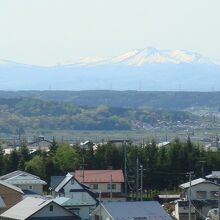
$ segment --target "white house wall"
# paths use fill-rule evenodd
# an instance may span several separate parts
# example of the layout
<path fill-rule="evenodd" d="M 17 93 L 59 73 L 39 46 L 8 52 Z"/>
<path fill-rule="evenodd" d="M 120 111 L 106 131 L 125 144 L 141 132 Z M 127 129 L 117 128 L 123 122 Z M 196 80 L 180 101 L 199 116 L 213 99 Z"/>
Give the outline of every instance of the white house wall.
<path fill-rule="evenodd" d="M 111 192 L 111 190 L 111 189 L 108 189 L 108 184 L 110 184 L 110 182 L 108 183 L 96 183 L 98 184 L 98 189 L 93 189 L 92 187 L 92 185 L 97 184 L 95 183 L 86 183 L 87 186 L 91 188 L 96 192 L 101 192 L 99 191 L 104 192 Z M 116 188 L 114 189 L 112 189 L 112 193 L 113 192 L 121 192 L 122 190 L 121 183 L 113 183 L 111 184 L 116 184 Z"/>
<path fill-rule="evenodd" d="M 32 191 L 40 195 L 44 194 L 43 193 L 43 185 L 41 184 L 20 184 L 18 185 L 14 185 L 16 186 L 23 190 L 27 190 Z M 29 187 L 32 186 L 32 189 Z"/>
<path fill-rule="evenodd" d="M 70 180 L 64 187 L 65 198 L 66 197 L 71 198 L 73 198 L 80 201 L 84 201 L 90 203 L 94 203 L 95 206 L 96 202 L 93 197 L 88 194 L 88 192 L 70 192 L 70 190 L 74 190 L 83 189 L 81 185 L 79 184 L 77 183 L 79 182 L 74 181 L 74 185 L 73 183 L 72 185 Z"/>
<path fill-rule="evenodd" d="M 199 191 L 204 191 L 208 192 L 206 194 L 206 199 L 209 200 L 216 200 L 219 198 L 217 197 L 214 199 L 211 196 L 211 192 L 215 191 L 218 192 L 219 186 L 212 183 L 201 183 L 191 187 L 191 199 L 194 200 L 198 200 L 197 193 Z M 187 198 L 189 198 L 189 187 L 187 190 Z M 204 199 L 199 199 L 202 200 Z"/>
<path fill-rule="evenodd" d="M 31 217 L 51 217 L 53 216 L 60 217 L 64 216 L 62 217 L 72 216 L 72 214 L 68 211 L 58 205 L 54 203 L 50 203 L 52 204 L 49 204 L 38 212 Z M 50 211 L 50 205 L 53 205 L 53 211 Z"/>

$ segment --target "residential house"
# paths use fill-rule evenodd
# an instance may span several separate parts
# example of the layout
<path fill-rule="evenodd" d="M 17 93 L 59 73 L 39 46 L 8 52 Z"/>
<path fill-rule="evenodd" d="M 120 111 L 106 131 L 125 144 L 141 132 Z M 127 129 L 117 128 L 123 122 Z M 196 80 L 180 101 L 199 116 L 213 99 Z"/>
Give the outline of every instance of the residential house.
<path fill-rule="evenodd" d="M 50 185 L 49 189 L 52 191 L 53 195 L 54 197 L 55 195 L 55 191 L 56 187 L 60 184 L 63 179 L 65 179 L 66 176 L 51 176 L 50 179 Z"/>
<path fill-rule="evenodd" d="M 166 147 L 170 145 L 170 142 L 168 141 L 164 141 L 166 142 L 161 142 L 156 145 L 158 148 Z"/>
<path fill-rule="evenodd" d="M 75 179 L 91 188 L 91 189 L 97 193 L 97 196 L 101 191 L 101 195 L 102 201 L 124 201 L 126 200 L 126 196 L 123 192 L 124 176 L 122 170 L 76 170 L 74 174 Z"/>
<path fill-rule="evenodd" d="M 175 204 L 175 206 L 174 215 L 175 219 L 180 220 L 188 220 L 189 218 L 189 201 L 179 200 L 177 200 Z M 195 206 L 191 206 L 191 220 L 196 220 L 196 211 Z"/>
<path fill-rule="evenodd" d="M 80 219 L 88 220 L 89 218 L 90 213 L 96 208 L 97 204 L 96 196 L 94 192 L 93 192 L 86 186 L 78 182 L 74 177 L 74 176 L 69 173 L 68 173 L 65 178 L 63 178 L 59 184 L 58 184 L 54 190 L 55 191 L 55 195 L 56 197 L 54 201 L 55 201 L 62 206 L 70 210 L 76 214 L 82 218 Z M 54 185 L 53 182 L 52 185 Z"/>
<path fill-rule="evenodd" d="M 109 144 L 113 144 L 117 146 L 117 145 L 121 146 L 121 145 L 129 143 L 131 141 L 128 139 L 111 139 L 106 142 Z"/>
<path fill-rule="evenodd" d="M 4 181 L 0 180 L 0 214 L 13 206 L 22 200 L 23 191 L 19 188 Z"/>
<path fill-rule="evenodd" d="M 46 182 L 40 179 L 40 177 L 34 175 L 23 171 L 18 170 L 16 171 L 15 171 L 0 177 L 0 180 L 4 180 L 6 182 L 18 187 L 23 190 L 24 193 L 27 194 L 31 194 L 35 193 L 41 195 L 43 194 L 43 186 L 47 184 Z"/>
<path fill-rule="evenodd" d="M 197 217 L 206 216 L 207 216 L 208 211 L 213 208 L 217 207 L 218 203 L 218 192 L 220 185 L 217 184 L 213 182 L 200 178 L 198 179 L 192 180 L 191 183 L 189 182 L 182 184 L 179 187 L 183 190 L 182 195 L 182 196 L 185 200 L 189 200 L 190 194 L 190 184 L 191 186 L 191 196 L 192 206 L 194 206 L 196 210 Z"/>
<path fill-rule="evenodd" d="M 49 151 L 51 143 L 52 143 L 51 141 L 46 139 L 42 136 L 37 137 L 34 141 L 31 141 L 27 143 L 28 147 L 31 152 L 35 150 L 38 150 L 47 151 L 45 152 Z"/>
<path fill-rule="evenodd" d="M 212 173 L 206 176 L 206 179 L 216 183 L 219 184 L 220 184 L 220 171 L 212 171 Z"/>
<path fill-rule="evenodd" d="M 26 220 L 24 219 L 33 220 L 39 219 L 56 220 L 76 220 L 80 219 L 78 216 L 61 206 L 52 200 L 47 200 L 40 198 L 28 197 L 23 200 L 5 212 L 0 215 L 0 219 L 4 220 L 8 219 L 15 220 Z"/>
<path fill-rule="evenodd" d="M 154 201 L 143 201 L 139 202 L 105 202 L 98 206 L 92 214 L 92 219 L 97 220 L 102 219 L 100 220 L 132 220 L 130 219 L 137 220 L 167 220 L 171 220 L 171 218 L 166 211 L 162 208 L 158 202 Z M 101 214 L 101 218 L 100 217 Z"/>

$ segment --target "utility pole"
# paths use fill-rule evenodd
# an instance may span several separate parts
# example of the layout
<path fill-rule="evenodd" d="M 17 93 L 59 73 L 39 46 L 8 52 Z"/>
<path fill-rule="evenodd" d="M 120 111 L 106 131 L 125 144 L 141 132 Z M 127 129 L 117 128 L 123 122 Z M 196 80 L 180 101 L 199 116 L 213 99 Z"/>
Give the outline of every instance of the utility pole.
<path fill-rule="evenodd" d="M 139 192 L 139 160 L 137 156 L 136 165 L 136 202 L 138 200 Z"/>
<path fill-rule="evenodd" d="M 141 192 L 140 196 L 141 198 L 141 202 L 143 199 L 143 166 L 141 163 L 140 167 L 141 175 Z"/>
<path fill-rule="evenodd" d="M 188 219 L 191 220 L 191 205 L 192 207 L 191 200 L 191 188 L 192 174 L 195 174 L 193 173 L 195 172 L 191 171 L 187 173 L 189 176 L 189 184 L 190 184 L 188 196 L 190 197 L 188 199 L 189 203 L 189 212 Z"/>
<path fill-rule="evenodd" d="M 83 159 L 83 163 L 81 164 L 80 165 L 80 166 L 82 170 L 82 182 L 84 185 L 85 173 L 85 166 L 89 165 L 84 163 L 84 157 Z"/>
<path fill-rule="evenodd" d="M 102 219 L 101 213 L 102 215 L 101 210 L 102 205 L 101 202 L 101 190 L 99 193 L 99 220 L 103 220 Z"/>
<path fill-rule="evenodd" d="M 110 175 L 110 201 L 112 201 L 112 175 Z"/>
<path fill-rule="evenodd" d="M 201 163 L 201 167 L 202 179 L 204 176 L 204 164 L 207 162 L 205 160 L 200 160 L 199 162 Z"/>
<path fill-rule="evenodd" d="M 82 156 L 83 162 L 84 163 L 80 164 L 80 166 L 82 169 L 82 182 L 84 185 L 85 171 L 85 166 L 89 165 L 87 164 L 85 164 L 84 153 L 83 149 L 84 151 L 84 147 L 82 150 Z"/>
<path fill-rule="evenodd" d="M 218 189 L 218 219 L 220 220 L 220 186 Z"/>
<path fill-rule="evenodd" d="M 125 141 L 124 143 L 124 169 L 125 183 L 125 194 L 127 197 L 127 151 L 126 146 L 127 148 L 126 143 Z"/>

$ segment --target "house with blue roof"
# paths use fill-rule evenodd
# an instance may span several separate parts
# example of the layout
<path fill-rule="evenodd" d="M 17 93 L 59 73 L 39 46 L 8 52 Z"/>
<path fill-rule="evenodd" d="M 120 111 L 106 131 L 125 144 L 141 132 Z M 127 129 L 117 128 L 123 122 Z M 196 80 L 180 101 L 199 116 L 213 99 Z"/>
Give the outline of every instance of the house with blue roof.
<path fill-rule="evenodd" d="M 124 202 L 120 201 L 122 202 L 105 202 L 100 204 L 94 211 L 90 217 L 94 220 L 170 220 L 172 219 L 168 214 L 161 206 L 158 202 L 154 201 L 144 201 L 128 202 Z"/>

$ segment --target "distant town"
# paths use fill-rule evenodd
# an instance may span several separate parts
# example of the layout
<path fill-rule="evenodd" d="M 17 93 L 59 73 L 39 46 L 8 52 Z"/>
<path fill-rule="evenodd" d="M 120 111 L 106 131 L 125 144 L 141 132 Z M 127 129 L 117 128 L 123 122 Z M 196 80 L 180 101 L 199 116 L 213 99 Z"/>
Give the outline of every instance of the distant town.
<path fill-rule="evenodd" d="M 0 128 L 0 219 L 55 219 L 110 220 L 137 219 L 191 220 L 204 219 L 217 220 L 219 215 L 220 197 L 220 141 L 219 137 L 220 115 L 218 107 L 219 93 L 195 93 L 169 92 L 162 94 L 157 92 L 153 93 L 144 92 L 144 98 L 142 92 L 126 92 L 121 97 L 121 92 L 103 91 L 102 93 L 89 91 L 85 92 L 39 92 L 35 91 L 30 94 L 26 92 L 0 92 L 1 121 Z M 72 99 L 77 94 L 78 99 Z M 90 103 L 91 95 L 94 101 Z M 159 106 L 154 103 L 164 103 Z M 104 96 L 110 97 L 107 101 Z"/>

